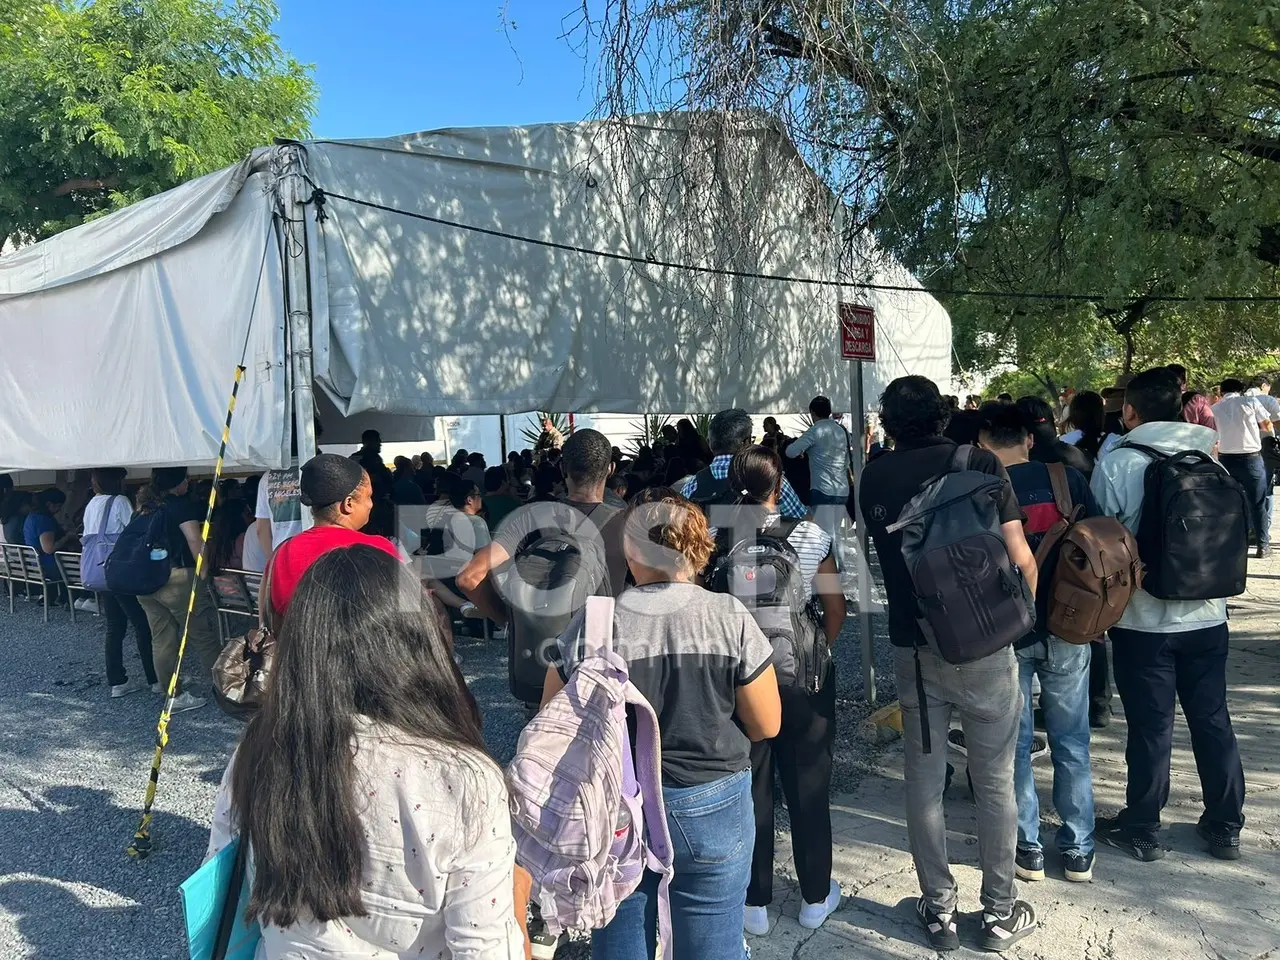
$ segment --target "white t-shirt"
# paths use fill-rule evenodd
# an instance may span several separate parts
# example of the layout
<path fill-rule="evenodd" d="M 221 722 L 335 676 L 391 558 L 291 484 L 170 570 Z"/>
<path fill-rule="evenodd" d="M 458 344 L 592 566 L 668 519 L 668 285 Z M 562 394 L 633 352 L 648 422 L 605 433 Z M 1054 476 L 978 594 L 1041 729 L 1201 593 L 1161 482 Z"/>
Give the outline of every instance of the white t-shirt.
<path fill-rule="evenodd" d="M 128 498 L 122 495 L 108 495 L 103 494 L 94 496 L 85 509 L 83 521 L 85 535 L 92 534 L 119 535 L 125 529 L 133 515 L 133 508 Z"/>
<path fill-rule="evenodd" d="M 284 469 L 269 471 L 263 475 L 259 484 L 255 518 L 271 521 L 272 539 L 272 550 L 277 549 L 284 541 L 310 527 L 310 517 L 304 515 L 300 494 L 300 469 L 296 466 Z"/>
<path fill-rule="evenodd" d="M 1266 408 L 1257 398 L 1235 394 L 1228 394 L 1212 407 L 1219 435 L 1219 453 L 1227 455 L 1245 455 L 1261 452 L 1261 434 L 1260 424 L 1270 421 L 1271 417 Z"/>
<path fill-rule="evenodd" d="M 1280 420 L 1280 400 L 1267 394 L 1262 393 L 1260 389 L 1256 388 L 1251 388 L 1246 391 L 1246 396 L 1251 397 L 1259 402 L 1267 411 L 1273 421 Z"/>

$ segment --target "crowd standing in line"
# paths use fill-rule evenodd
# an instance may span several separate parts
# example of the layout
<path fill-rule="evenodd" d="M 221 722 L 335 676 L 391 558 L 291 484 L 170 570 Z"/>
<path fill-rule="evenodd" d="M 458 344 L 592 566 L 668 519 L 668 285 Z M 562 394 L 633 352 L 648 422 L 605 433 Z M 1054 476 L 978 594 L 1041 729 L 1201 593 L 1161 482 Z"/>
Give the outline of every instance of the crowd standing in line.
<path fill-rule="evenodd" d="M 32 545 L 53 580 L 53 554 L 81 535 L 124 543 L 142 526 L 165 577 L 155 590 L 100 590 L 110 696 L 174 687 L 174 711 L 205 703 L 172 674 L 199 555 L 204 578 L 233 563 L 265 571 L 263 599 L 279 645 L 268 696 L 247 727 L 219 790 L 210 854 L 240 832 L 254 849 L 250 914 L 262 924 L 267 958 L 366 947 L 374 956 L 552 957 L 564 939 L 537 877 L 518 867 L 503 774 L 484 752 L 479 718 L 452 651 L 449 621 L 486 618 L 505 630 L 512 657 L 537 646 L 530 710 L 555 699 L 584 658 L 585 597 L 614 596 L 616 649 L 634 686 L 657 713 L 662 750 L 660 811 L 671 831 L 675 868 L 668 885 L 650 868 L 593 934 L 593 956 L 650 960 L 663 930 L 676 958 L 737 960 L 750 954 L 742 935 L 767 936 L 772 896 L 775 770 L 789 807 L 804 927 L 818 928 L 842 903 L 833 863 L 829 796 L 835 727 L 835 676 L 830 654 L 846 615 L 838 571 L 841 516 L 856 491 L 883 573 L 904 733 L 906 834 L 922 893 L 915 906 L 925 939 L 939 951 L 959 947 L 958 891 L 946 850 L 947 744 L 962 745 L 978 815 L 983 948 L 998 951 L 1035 932 L 1038 915 L 1016 886 L 1048 875 L 1030 750 L 1036 725 L 1047 730 L 1060 826 L 1053 844 L 1068 882 L 1093 879 L 1096 839 L 1146 862 L 1161 858 L 1176 699 L 1182 704 L 1204 793 L 1198 835 L 1214 857 L 1239 858 L 1246 782 L 1226 702 L 1227 588 L 1169 588 L 1166 558 L 1142 554 L 1151 575 L 1105 636 L 1068 640 L 1053 633 L 1058 536 L 1075 522 L 1114 517 L 1147 549 L 1142 520 L 1169 506 L 1147 502 L 1151 464 L 1199 463 L 1239 507 L 1220 527 L 1238 531 L 1242 565 L 1247 530 L 1256 557 L 1267 557 L 1280 408 L 1264 379 L 1222 381 L 1215 401 L 1187 389 L 1187 370 L 1175 365 L 1122 378 L 1101 393 L 1077 392 L 1060 415 L 1040 398 L 948 398 L 921 376 L 896 379 L 881 397 L 878 437 L 862 477 L 851 476 L 851 439 L 822 396 L 811 401 L 812 427 L 793 440 L 769 417 L 758 447 L 746 411 L 728 409 L 711 418 L 706 440 L 684 419 L 627 459 L 594 429 L 562 435 L 548 419 L 536 446 L 488 469 L 482 454 L 461 451 L 447 469 L 426 454 L 385 467 L 375 431 L 351 459 L 328 454 L 221 490 L 207 553 L 200 531 L 205 507 L 182 468 L 157 468 L 132 509 L 120 470 L 96 470 L 78 529 L 59 526 L 65 493 L 0 490 L 4 541 Z M 1095 818 L 1088 731 L 1110 721 L 1109 652 L 1128 727 L 1126 805 L 1117 815 Z M 946 610 L 930 610 L 921 584 L 970 593 L 994 621 L 949 637 Z M 188 633 L 198 674 L 207 679 L 220 649 L 209 591 L 198 585 Z M 927 546 L 941 531 L 993 559 L 986 584 L 965 563 L 944 583 Z M 524 608 L 521 589 L 544 587 L 571 599 L 554 617 Z M 926 496 L 941 483 L 973 497 L 975 521 Z M 132 626 L 143 677 L 131 679 L 124 668 L 123 637 Z M 796 461 L 807 469 L 799 489 L 785 476 Z"/>

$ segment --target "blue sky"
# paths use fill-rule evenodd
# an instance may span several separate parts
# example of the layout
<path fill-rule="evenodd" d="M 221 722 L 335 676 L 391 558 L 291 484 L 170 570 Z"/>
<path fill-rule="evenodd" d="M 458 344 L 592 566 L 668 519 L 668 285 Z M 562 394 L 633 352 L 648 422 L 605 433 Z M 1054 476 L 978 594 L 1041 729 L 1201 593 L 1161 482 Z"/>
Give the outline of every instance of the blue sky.
<path fill-rule="evenodd" d="M 582 37 L 563 38 L 580 17 L 580 0 L 428 0 L 279 0 L 281 17 L 278 28 L 284 47 L 302 62 L 313 64 L 321 95 L 312 130 L 317 137 L 360 137 L 389 135 L 450 126 L 503 125 L 584 119 L 592 110 L 594 72 L 577 49 Z M 514 29 L 503 32 L 503 8 Z"/>

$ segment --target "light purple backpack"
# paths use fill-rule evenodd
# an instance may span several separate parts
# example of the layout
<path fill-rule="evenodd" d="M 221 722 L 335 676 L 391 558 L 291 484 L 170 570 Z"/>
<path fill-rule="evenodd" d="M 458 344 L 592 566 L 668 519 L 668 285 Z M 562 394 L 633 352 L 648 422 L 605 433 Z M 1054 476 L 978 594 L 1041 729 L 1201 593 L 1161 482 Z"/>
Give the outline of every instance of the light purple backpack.
<path fill-rule="evenodd" d="M 638 888 L 646 867 L 661 875 L 658 900 L 659 932 L 664 957 L 671 958 L 671 927 L 668 889 L 672 873 L 672 850 L 661 789 L 661 750 L 657 718 L 650 704 L 630 681 L 627 664 L 613 649 L 613 599 L 594 596 L 587 601 L 584 656 L 565 686 L 524 729 L 507 774 L 518 863 L 532 874 L 534 897 L 550 932 L 603 929 L 614 917 L 620 903 Z M 626 708 L 632 706 L 637 723 L 634 762 L 628 730 Z"/>

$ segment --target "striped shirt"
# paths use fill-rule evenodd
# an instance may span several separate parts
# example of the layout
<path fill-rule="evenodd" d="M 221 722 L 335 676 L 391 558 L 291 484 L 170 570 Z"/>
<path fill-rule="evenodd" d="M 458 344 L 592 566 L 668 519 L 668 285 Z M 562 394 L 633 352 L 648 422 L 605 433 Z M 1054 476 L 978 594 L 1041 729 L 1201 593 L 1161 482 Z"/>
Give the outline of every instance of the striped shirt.
<path fill-rule="evenodd" d="M 788 481 L 784 477 L 778 503 L 781 514 L 794 519 L 802 519 L 808 516 L 809 512 Z M 719 455 L 714 458 L 709 468 L 713 477 L 719 480 L 726 479 L 733 455 Z M 697 486 L 696 474 L 684 484 L 681 495 L 690 499 Z"/>

